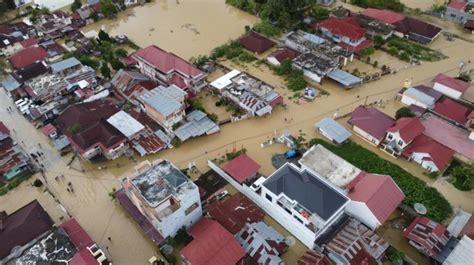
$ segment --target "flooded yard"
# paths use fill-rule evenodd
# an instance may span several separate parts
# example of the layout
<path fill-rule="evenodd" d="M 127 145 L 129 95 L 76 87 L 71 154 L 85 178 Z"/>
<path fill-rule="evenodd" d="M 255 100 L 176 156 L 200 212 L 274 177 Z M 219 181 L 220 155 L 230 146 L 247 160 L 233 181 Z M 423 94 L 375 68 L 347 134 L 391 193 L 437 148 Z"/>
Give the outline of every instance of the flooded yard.
<path fill-rule="evenodd" d="M 104 30 L 112 35 L 125 34 L 137 44 L 142 47 L 154 44 L 166 50 L 174 53 L 186 59 L 195 56 L 207 54 L 214 48 L 230 40 L 238 37 L 245 32 L 245 26 L 256 24 L 258 18 L 226 4 L 224 0 L 207 0 L 203 1 L 189 0 L 157 0 L 142 6 L 134 7 L 120 13 L 116 19 L 110 20 L 106 19 L 82 28 L 83 32 Z"/>

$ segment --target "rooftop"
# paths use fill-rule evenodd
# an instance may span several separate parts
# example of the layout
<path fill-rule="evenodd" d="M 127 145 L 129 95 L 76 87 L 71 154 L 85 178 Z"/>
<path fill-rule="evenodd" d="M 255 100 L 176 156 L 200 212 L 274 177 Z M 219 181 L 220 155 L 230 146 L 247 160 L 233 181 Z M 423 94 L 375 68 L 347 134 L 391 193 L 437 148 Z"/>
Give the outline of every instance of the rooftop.
<path fill-rule="evenodd" d="M 395 122 L 393 118 L 373 107 L 358 106 L 352 113 L 348 123 L 359 128 L 373 137 L 380 141 L 384 139 L 386 132 Z"/>
<path fill-rule="evenodd" d="M 121 110 L 113 115 L 109 118 L 107 120 L 108 124 L 109 123 L 122 133 L 123 135 L 129 139 L 136 135 L 137 133 L 141 131 L 145 128 L 142 124 L 132 117 L 127 113 L 125 111 Z"/>
<path fill-rule="evenodd" d="M 439 170 L 439 171 L 443 171 L 448 165 L 454 155 L 454 151 L 447 147 L 424 135 L 420 135 L 403 151 L 403 155 L 408 158 L 414 153 L 424 153 L 429 154 L 433 162 Z"/>
<path fill-rule="evenodd" d="M 297 261 L 296 265 L 331 265 L 333 264 L 327 256 L 321 252 L 318 252 L 313 250 L 309 250 Z"/>
<path fill-rule="evenodd" d="M 407 238 L 421 245 L 425 248 L 428 253 L 429 257 L 435 257 L 441 253 L 444 247 L 448 242 L 451 237 L 450 233 L 446 229 L 443 225 L 437 223 L 426 217 L 417 217 L 406 229 L 403 234 Z"/>
<path fill-rule="evenodd" d="M 73 57 L 66 59 L 50 65 L 51 68 L 53 72 L 59 72 L 69 68 L 81 65 L 81 62 L 74 57 Z"/>
<path fill-rule="evenodd" d="M 323 54 L 328 57 L 336 60 L 340 57 L 347 57 L 351 56 L 352 52 L 348 50 L 330 42 L 323 38 L 317 35 L 298 30 L 298 31 L 291 32 L 285 35 L 281 38 L 285 45 L 301 53 L 305 53 L 310 52 L 318 54 Z"/>
<path fill-rule="evenodd" d="M 264 52 L 268 50 L 272 47 L 276 45 L 276 43 L 272 40 L 265 37 L 264 36 L 253 31 L 251 31 L 248 35 L 244 36 L 239 39 L 240 44 L 245 48 L 255 53 L 259 54 Z"/>
<path fill-rule="evenodd" d="M 324 118 L 316 124 L 315 123 L 315 127 L 321 131 L 327 136 L 331 138 L 334 141 L 339 144 L 346 142 L 352 135 L 350 131 L 349 131 L 333 119 L 331 118 Z"/>
<path fill-rule="evenodd" d="M 137 188 L 148 203 L 153 208 L 157 207 L 160 203 L 171 195 L 179 193 L 178 188 L 187 183 L 191 183 L 187 176 L 185 175 L 170 162 L 166 160 L 162 160 L 162 161 L 153 165 L 149 168 L 135 176 L 132 177 L 131 181 Z"/>
<path fill-rule="evenodd" d="M 195 110 L 190 113 L 186 115 L 186 122 L 181 126 L 174 131 L 175 135 L 182 141 L 185 141 L 191 138 L 201 136 L 206 134 L 209 135 L 218 132 L 220 129 L 218 125 L 208 117 L 206 113 L 198 110 Z"/>
<path fill-rule="evenodd" d="M 303 70 L 306 70 L 315 73 L 320 76 L 324 76 L 329 73 L 336 69 L 338 65 L 338 62 L 334 60 L 323 54 L 305 53 L 300 55 L 293 60 L 293 65 L 294 65 Z"/>
<path fill-rule="evenodd" d="M 207 206 L 207 210 L 210 216 L 217 221 L 230 232 L 233 234 L 236 234 L 244 228 L 246 223 L 251 223 L 258 222 L 263 220 L 265 215 L 263 211 L 256 205 L 241 193 L 238 193 L 225 200 L 221 201 L 217 200 L 211 203 Z"/>
<path fill-rule="evenodd" d="M 459 242 L 447 258 L 443 263 L 444 264 L 449 265 L 464 264 L 468 264 L 472 262 L 472 251 L 474 248 L 474 240 L 466 236 L 463 236 Z"/>
<path fill-rule="evenodd" d="M 297 57 L 300 53 L 294 50 L 287 47 L 284 47 L 273 52 L 268 56 L 274 58 L 279 62 L 281 63 L 282 62 L 285 60 L 292 60 Z"/>
<path fill-rule="evenodd" d="M 362 15 L 376 19 L 384 22 L 389 24 L 393 24 L 402 20 L 405 19 L 405 16 L 395 12 L 387 10 L 368 8 L 369 9 L 365 9 L 362 13 Z"/>
<path fill-rule="evenodd" d="M 343 188 L 347 185 L 361 173 L 361 170 L 357 168 L 343 159 L 331 152 L 321 145 L 314 145 L 307 151 L 299 161 L 300 164 L 307 168 L 308 168 L 327 180 L 331 183 L 340 188 Z"/>
<path fill-rule="evenodd" d="M 235 70 L 235 69 L 231 71 L 222 76 L 210 83 L 211 86 L 219 90 L 224 88 L 232 84 L 232 83 L 231 79 L 242 73 L 238 70 Z"/>
<path fill-rule="evenodd" d="M 459 208 L 455 209 L 455 215 L 454 217 L 448 226 L 447 229 L 453 236 L 457 237 L 461 235 L 462 236 L 463 236 L 462 232 L 465 227 L 470 225 L 469 224 L 470 220 L 474 217 L 473 216 L 472 214 L 463 210 Z M 474 234 L 470 235 L 469 234 L 466 236 L 473 237 L 474 235 Z"/>
<path fill-rule="evenodd" d="M 395 124 L 395 125 L 388 129 L 387 128 L 387 132 L 395 133 L 398 132 L 401 138 L 406 143 L 408 143 L 414 140 L 418 135 L 422 134 L 425 128 L 424 127 L 418 118 L 414 117 L 411 118 L 405 117 L 398 119 Z"/>
<path fill-rule="evenodd" d="M 268 190 L 277 195 L 283 194 L 291 200 L 293 200 L 297 203 L 322 219 L 327 220 L 344 206 L 349 199 L 335 190 L 312 173 L 306 170 L 301 170 L 294 165 L 287 163 L 272 174 L 263 184 Z"/>
<path fill-rule="evenodd" d="M 18 69 L 24 68 L 25 67 L 38 61 L 44 60 L 48 56 L 48 52 L 44 49 L 40 47 L 29 47 L 18 52 L 9 58 L 10 63 L 12 64 L 13 68 Z"/>
<path fill-rule="evenodd" d="M 241 155 L 229 162 L 224 166 L 224 170 L 238 182 L 241 183 L 245 182 L 248 178 L 256 175 L 258 170 L 260 169 L 260 165 L 252 159 L 245 154 L 241 154 Z"/>
<path fill-rule="evenodd" d="M 418 101 L 420 101 L 425 104 L 429 107 L 432 107 L 435 103 L 436 102 L 435 98 L 415 88 L 412 88 L 410 87 L 403 92 L 403 95 L 406 95 L 416 99 Z"/>
<path fill-rule="evenodd" d="M 458 91 L 462 93 L 466 92 L 470 86 L 470 84 L 466 82 L 446 75 L 442 73 L 439 73 L 433 80 L 434 83 L 438 83 Z"/>
<path fill-rule="evenodd" d="M 394 24 L 396 26 L 396 30 L 405 34 L 413 35 L 411 34 L 413 34 L 421 36 L 427 38 L 432 39 L 438 35 L 442 30 L 441 28 L 432 24 L 427 23 L 421 20 L 416 19 L 411 17 L 406 17 L 406 18 Z"/>
<path fill-rule="evenodd" d="M 217 222 L 206 218 L 201 219 L 201 220 L 188 230 L 188 232 L 194 239 L 180 251 L 181 255 L 185 257 L 187 261 L 194 265 L 210 265 L 235 264 L 245 256 L 245 250 L 241 247 L 236 239 Z"/>
<path fill-rule="evenodd" d="M 330 17 L 314 25 L 315 28 L 323 28 L 329 31 L 335 35 L 347 37 L 353 40 L 358 40 L 366 36 L 366 30 L 360 26 L 357 22 L 352 21 L 352 17 L 342 18 Z"/>
<path fill-rule="evenodd" d="M 165 117 L 166 117 L 176 112 L 181 110 L 183 107 L 182 101 L 178 100 L 179 95 L 184 99 L 186 93 L 178 87 L 173 85 L 166 87 L 160 86 L 150 91 L 145 92 L 138 98 L 152 107 L 160 113 Z"/>
<path fill-rule="evenodd" d="M 433 111 L 441 116 L 458 123 L 463 125 L 466 123 L 467 119 L 470 114 L 472 110 L 472 109 L 469 108 L 449 98 L 444 98 L 435 104 Z"/>

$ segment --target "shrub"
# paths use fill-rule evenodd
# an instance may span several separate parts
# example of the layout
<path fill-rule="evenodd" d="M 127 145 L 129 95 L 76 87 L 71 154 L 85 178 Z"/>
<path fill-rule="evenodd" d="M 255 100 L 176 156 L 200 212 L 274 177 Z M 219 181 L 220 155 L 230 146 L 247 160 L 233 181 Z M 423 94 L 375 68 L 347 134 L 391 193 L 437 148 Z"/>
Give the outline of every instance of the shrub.
<path fill-rule="evenodd" d="M 372 55 L 375 51 L 375 49 L 370 47 L 368 48 L 363 48 L 360 52 L 361 57 L 366 57 Z"/>
<path fill-rule="evenodd" d="M 306 80 L 305 80 L 302 72 L 298 71 L 295 71 L 291 73 L 287 80 L 287 86 L 290 90 L 294 91 L 298 91 L 302 90 L 306 88 L 307 84 Z"/>
<path fill-rule="evenodd" d="M 38 188 L 42 186 L 43 184 L 43 182 L 39 179 L 35 179 L 33 183 L 33 186 L 38 187 Z"/>
<path fill-rule="evenodd" d="M 434 188 L 427 186 L 426 183 L 406 171 L 399 166 L 380 157 L 373 152 L 355 143 L 351 142 L 341 146 L 335 146 L 320 139 L 314 139 L 310 141 L 310 145 L 320 144 L 326 147 L 327 149 L 361 169 L 371 173 L 390 175 L 396 183 L 405 194 L 405 198 L 404 202 L 408 205 L 412 205 L 417 202 L 425 205 L 428 210 L 427 216 L 438 222 L 443 222 L 453 213 L 451 206 L 447 200 Z"/>
<path fill-rule="evenodd" d="M 268 20 L 262 20 L 261 22 L 256 24 L 253 28 L 253 30 L 266 36 L 271 37 L 277 36 L 281 34 L 281 30 L 277 27 L 273 26 Z"/>
<path fill-rule="evenodd" d="M 415 117 L 415 114 L 412 112 L 410 108 L 406 107 L 402 107 L 396 111 L 395 117 L 397 120 L 403 117 Z"/>

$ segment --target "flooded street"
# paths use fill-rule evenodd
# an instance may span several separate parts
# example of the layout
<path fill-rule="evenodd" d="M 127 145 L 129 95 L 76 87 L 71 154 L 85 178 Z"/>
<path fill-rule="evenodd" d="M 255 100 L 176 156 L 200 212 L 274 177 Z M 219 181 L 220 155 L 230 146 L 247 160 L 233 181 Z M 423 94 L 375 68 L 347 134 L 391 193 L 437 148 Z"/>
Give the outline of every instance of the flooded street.
<path fill-rule="evenodd" d="M 474 60 L 474 53 L 465 53 L 474 50 L 474 43 L 457 39 L 452 43 L 439 36 L 430 47 L 440 50 L 450 58 L 444 60 L 401 70 L 398 74 L 386 76 L 379 80 L 351 90 L 344 90 L 333 82 L 327 81 L 317 87 L 328 91 L 331 95 L 319 97 L 313 102 L 299 105 L 288 99 L 294 93 L 284 88 L 284 79 L 273 74 L 266 66 L 240 65 L 224 62 L 226 66 L 246 71 L 272 85 L 283 95 L 288 105 L 286 110 L 280 107 L 276 108 L 270 117 L 256 118 L 222 126 L 219 134 L 193 139 L 176 148 L 143 158 L 134 155 L 137 160 L 164 158 L 170 160 L 181 168 L 186 168 L 193 160 L 202 172 L 208 171 L 206 160 L 221 157 L 227 153 L 246 147 L 250 156 L 263 166 L 259 172 L 265 175 L 272 174 L 271 155 L 287 151 L 284 145 L 275 145 L 262 149 L 260 144 L 287 129 L 295 135 L 301 130 L 308 139 L 321 136 L 315 132 L 313 125 L 323 117 L 347 114 L 361 104 L 384 100 L 394 99 L 406 78 L 411 78 L 414 84 L 429 83 L 434 76 L 441 72 L 455 76 L 460 61 Z M 8 115 L 6 107 L 14 105 L 2 90 L 0 94 L 0 118 L 7 126 L 16 129 L 12 136 L 20 143 L 24 141 L 24 148 L 30 152 L 42 150 L 47 158 L 44 162 L 49 189 L 101 247 L 108 246 L 114 264 L 145 264 L 149 257 L 156 254 L 154 246 L 117 202 L 108 195 L 114 188 L 120 188 L 119 178 L 126 172 L 133 170 L 134 162 L 127 158 L 96 164 L 75 160 L 71 167 L 66 166 L 72 156 L 60 157 L 47 138 L 37 130 L 17 112 Z M 207 53 L 215 47 L 230 39 L 235 38 L 244 32 L 244 26 L 258 22 L 256 18 L 224 4 L 224 0 L 191 0 L 169 1 L 163 0 L 124 11 L 113 21 L 105 20 L 87 27 L 84 31 L 104 29 L 112 34 L 125 34 L 141 46 L 155 44 L 185 58 Z M 0 198 L 0 209 L 11 212 L 37 197 L 56 221 L 67 216 L 50 196 L 24 182 L 20 187 Z M 456 207 L 461 205 L 472 211 L 473 192 L 460 192 L 447 183 L 440 181 L 434 182 L 423 175 L 418 165 L 397 159 L 395 162 L 434 186 Z M 227 117 L 224 108 L 218 108 L 214 105 L 211 112 L 218 114 L 221 119 Z M 66 192 L 67 182 L 72 182 L 75 193 Z M 216 99 L 204 98 L 205 105 L 211 107 Z M 56 181 L 53 177 L 65 174 L 65 181 Z M 289 253 L 293 262 L 301 252 Z M 107 166 L 107 170 L 98 170 L 99 166 Z M 392 57 L 383 57 L 389 64 Z M 107 242 L 107 237 L 112 237 L 112 243 Z M 380 154 L 383 158 L 388 159 L 386 155 Z M 357 137 L 352 138 L 359 143 Z"/>
<path fill-rule="evenodd" d="M 116 19 L 112 20 L 105 19 L 85 27 L 81 31 L 86 32 L 91 30 L 98 31 L 102 29 L 113 35 L 120 34 L 125 34 L 137 44 L 142 47 L 154 44 L 166 50 L 174 53 L 186 59 L 195 56 L 208 54 L 214 48 L 232 39 L 236 38 L 245 32 L 245 26 L 254 24 L 258 21 L 256 17 L 225 4 L 225 0 L 157 0 L 142 6 L 134 7 L 120 13 Z"/>

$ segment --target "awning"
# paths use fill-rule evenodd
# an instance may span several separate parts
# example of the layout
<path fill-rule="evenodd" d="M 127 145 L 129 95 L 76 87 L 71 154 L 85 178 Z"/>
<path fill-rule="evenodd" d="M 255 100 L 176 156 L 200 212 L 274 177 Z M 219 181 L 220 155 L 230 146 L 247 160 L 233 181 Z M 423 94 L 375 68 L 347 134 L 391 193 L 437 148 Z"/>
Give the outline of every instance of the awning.
<path fill-rule="evenodd" d="M 362 79 L 342 70 L 338 69 L 336 69 L 328 74 L 327 76 L 337 82 L 341 84 L 345 87 L 347 88 L 351 88 L 362 84 Z"/>

